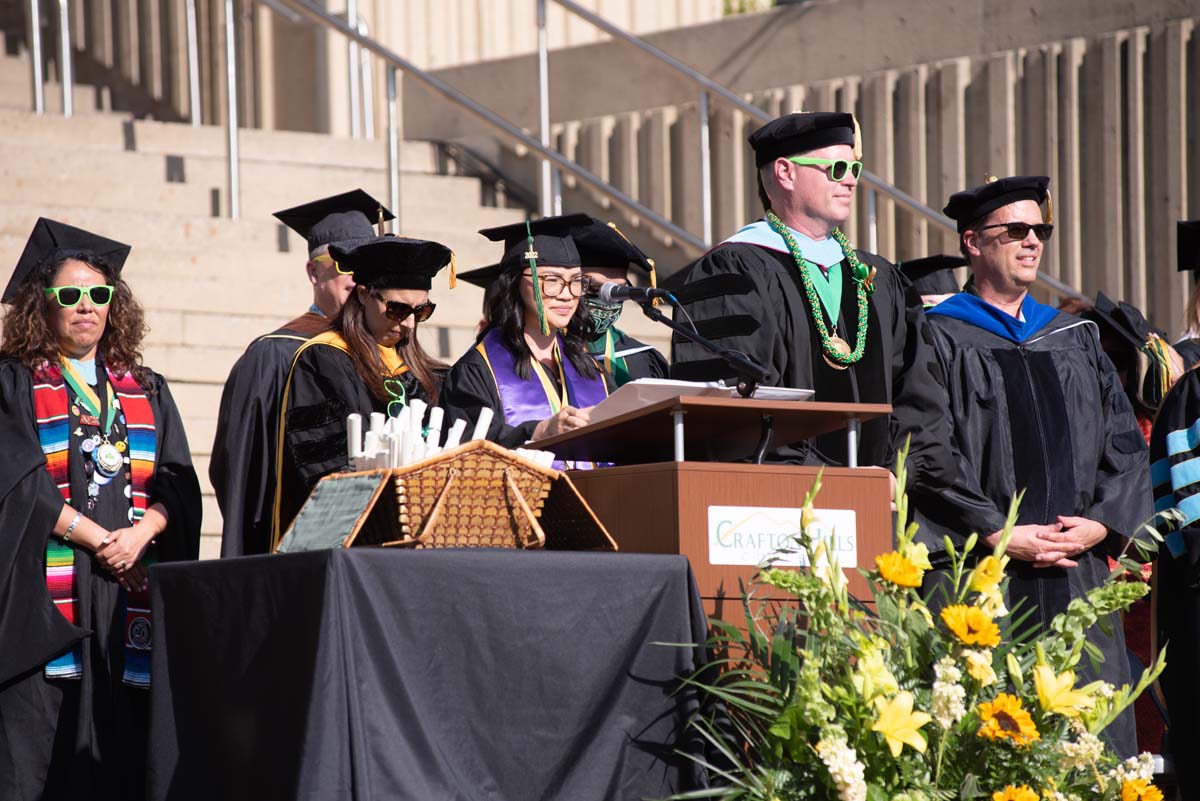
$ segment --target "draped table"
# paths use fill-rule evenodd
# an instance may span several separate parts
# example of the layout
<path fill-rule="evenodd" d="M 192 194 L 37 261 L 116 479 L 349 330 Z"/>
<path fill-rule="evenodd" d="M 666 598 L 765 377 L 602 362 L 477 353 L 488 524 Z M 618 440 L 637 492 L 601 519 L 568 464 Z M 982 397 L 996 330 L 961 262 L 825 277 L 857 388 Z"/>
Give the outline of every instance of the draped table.
<path fill-rule="evenodd" d="M 697 709 L 697 695 L 675 690 L 703 657 L 706 625 L 688 563 L 680 556 L 479 550 L 417 551 L 363 548 L 158 566 L 152 569 L 153 656 L 149 780 L 150 799 L 582 799 L 659 797 L 698 786 L 696 766 L 679 752 L 700 754 L 701 745 L 684 723 Z"/>

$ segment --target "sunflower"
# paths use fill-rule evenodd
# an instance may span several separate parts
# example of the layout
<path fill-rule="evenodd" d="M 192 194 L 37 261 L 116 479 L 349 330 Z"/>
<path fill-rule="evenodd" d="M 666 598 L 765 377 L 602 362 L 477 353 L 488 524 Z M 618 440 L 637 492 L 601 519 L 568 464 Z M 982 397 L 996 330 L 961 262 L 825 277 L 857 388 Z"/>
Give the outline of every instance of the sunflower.
<path fill-rule="evenodd" d="M 881 576 L 884 580 L 901 587 L 917 588 L 921 586 L 923 572 L 918 566 L 898 552 L 893 551 L 882 555 L 876 556 L 875 560 Z"/>
<path fill-rule="evenodd" d="M 1018 746 L 1024 747 L 1041 738 L 1030 715 L 1023 709 L 1019 697 L 1005 693 L 999 693 L 994 701 L 981 703 L 978 708 L 982 724 L 978 732 L 979 736 L 994 740 L 1008 739 Z"/>
<path fill-rule="evenodd" d="M 1143 779 L 1132 779 L 1124 782 L 1121 789 L 1121 801 L 1163 801 L 1163 793 L 1153 784 Z"/>
<path fill-rule="evenodd" d="M 994 647 L 1000 643 L 1000 628 L 979 608 L 963 605 L 952 605 L 942 609 L 941 618 L 946 625 L 964 645 L 976 645 L 986 647 Z"/>
<path fill-rule="evenodd" d="M 992 793 L 992 801 L 1038 801 L 1039 798 L 1037 793 L 1025 785 L 1017 786 L 1008 785 L 1001 791 L 996 791 Z"/>

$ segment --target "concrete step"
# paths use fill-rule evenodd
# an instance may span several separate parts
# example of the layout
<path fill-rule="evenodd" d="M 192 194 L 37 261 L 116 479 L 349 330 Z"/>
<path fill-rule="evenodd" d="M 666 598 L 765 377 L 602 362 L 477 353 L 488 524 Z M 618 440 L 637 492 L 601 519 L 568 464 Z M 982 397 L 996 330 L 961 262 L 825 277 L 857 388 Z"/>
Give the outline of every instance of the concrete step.
<path fill-rule="evenodd" d="M 30 208 L 72 202 L 89 202 L 109 209 L 139 212 L 154 208 L 166 213 L 192 217 L 213 216 L 213 190 L 196 185 L 163 183 L 146 185 L 124 183 L 118 176 L 111 180 L 98 179 L 82 182 L 68 172 L 57 169 L 51 160 L 29 165 L 16 164 L 6 159 L 0 162 L 0 181 L 9 197 L 18 198 Z"/>
<path fill-rule="evenodd" d="M 34 101 L 31 79 L 27 73 L 21 76 L 0 76 L 0 109 L 20 111 L 33 113 Z M 111 97 L 107 88 L 76 83 L 72 88 L 72 113 L 90 119 L 111 109 Z M 43 82 L 45 115 L 62 115 L 62 85 L 55 82 Z"/>

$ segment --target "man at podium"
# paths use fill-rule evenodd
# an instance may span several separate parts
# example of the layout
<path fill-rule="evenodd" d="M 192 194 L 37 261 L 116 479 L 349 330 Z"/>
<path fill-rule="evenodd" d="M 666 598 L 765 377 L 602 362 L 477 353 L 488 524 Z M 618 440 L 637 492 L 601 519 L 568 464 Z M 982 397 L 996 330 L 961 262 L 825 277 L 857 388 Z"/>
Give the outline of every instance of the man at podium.
<path fill-rule="evenodd" d="M 723 347 L 745 353 L 769 370 L 767 385 L 814 389 L 817 401 L 894 404 L 895 413 L 862 423 L 858 464 L 891 466 L 896 451 L 911 434 L 911 464 L 915 481 L 928 487 L 943 486 L 954 468 L 945 444 L 951 439 L 944 417 L 945 391 L 932 380 L 931 359 L 920 302 L 891 264 L 877 255 L 854 249 L 839 227 L 849 219 L 862 166 L 858 123 L 851 114 L 815 112 L 788 114 L 762 126 L 749 137 L 758 169 L 759 194 L 766 215 L 722 242 L 671 279 L 669 285 L 684 307 L 675 318 Z M 844 433 L 836 432 L 805 442 L 787 444 L 766 456 L 768 461 L 804 464 L 848 465 L 847 441 Z M 673 341 L 672 378 L 702 381 L 735 378 L 726 364 L 694 344 L 677 338 Z"/>

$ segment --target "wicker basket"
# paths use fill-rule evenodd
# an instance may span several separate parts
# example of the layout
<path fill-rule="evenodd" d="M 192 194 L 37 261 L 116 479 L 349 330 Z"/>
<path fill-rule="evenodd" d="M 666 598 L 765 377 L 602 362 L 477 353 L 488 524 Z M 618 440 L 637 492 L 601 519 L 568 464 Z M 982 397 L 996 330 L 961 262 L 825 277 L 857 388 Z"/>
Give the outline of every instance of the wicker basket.
<path fill-rule="evenodd" d="M 321 481 L 308 500 L 297 519 L 328 519 L 320 505 L 330 503 L 350 503 L 336 493 L 320 491 L 329 482 L 359 481 L 372 488 L 361 495 L 361 509 L 341 543 L 342 547 L 370 545 L 417 548 L 479 547 L 578 550 L 616 550 L 615 543 L 565 474 L 529 461 L 494 443 L 478 440 L 402 468 L 330 475 Z M 280 550 L 296 551 L 296 538 L 286 537 Z"/>

